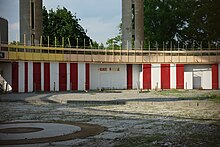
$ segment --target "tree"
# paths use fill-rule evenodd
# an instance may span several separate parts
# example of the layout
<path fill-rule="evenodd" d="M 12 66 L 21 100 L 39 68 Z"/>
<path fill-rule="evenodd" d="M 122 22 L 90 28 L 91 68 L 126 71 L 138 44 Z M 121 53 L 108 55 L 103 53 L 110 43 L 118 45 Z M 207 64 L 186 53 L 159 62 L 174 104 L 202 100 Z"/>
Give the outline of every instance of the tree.
<path fill-rule="evenodd" d="M 62 37 L 64 37 L 64 45 L 65 47 L 69 47 L 69 45 L 74 46 L 84 46 L 84 41 L 86 46 L 89 46 L 92 41 L 86 34 L 86 32 L 79 23 L 80 19 L 77 18 L 76 15 L 72 15 L 70 11 L 63 7 L 64 8 L 57 8 L 56 11 L 51 10 L 47 11 L 45 7 L 43 7 L 43 36 L 44 36 L 43 40 L 43 44 L 47 44 L 48 42 L 48 38 L 47 38 L 49 35 L 50 45 L 55 45 L 55 42 L 56 42 L 56 45 L 62 45 L 63 39 L 62 41 Z M 56 41 L 55 41 L 55 37 L 56 37 Z"/>
<path fill-rule="evenodd" d="M 108 39 L 106 43 L 108 49 L 120 49 L 122 44 L 122 36 L 121 38 L 122 34 L 122 28 L 121 30 L 122 26 L 122 23 L 120 23 L 118 27 L 119 31 L 119 34 L 115 37 Z"/>
<path fill-rule="evenodd" d="M 148 40 L 156 42 L 156 40 L 161 47 L 163 41 L 174 42 L 178 41 L 178 42 L 190 45 L 194 42 L 198 44 L 202 41 L 208 43 L 206 42 L 210 41 L 215 43 L 220 42 L 220 21 L 219 17 L 220 11 L 219 6 L 220 8 L 220 1 L 216 0 L 198 0 L 194 1 L 190 0 L 144 0 L 145 10 L 144 14 L 145 16 L 145 40 Z"/>

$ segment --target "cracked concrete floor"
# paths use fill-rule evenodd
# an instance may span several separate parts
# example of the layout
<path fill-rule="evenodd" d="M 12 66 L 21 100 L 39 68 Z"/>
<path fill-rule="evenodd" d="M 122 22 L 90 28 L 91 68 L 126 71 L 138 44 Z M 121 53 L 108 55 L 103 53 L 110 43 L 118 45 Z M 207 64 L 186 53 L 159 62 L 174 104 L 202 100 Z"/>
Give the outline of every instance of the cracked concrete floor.
<path fill-rule="evenodd" d="M 42 144 L 34 144 L 37 146 L 220 146 L 220 103 L 207 99 L 199 99 L 188 94 L 184 97 L 182 93 L 179 99 L 177 95 L 171 94 L 169 96 L 159 95 L 154 92 L 137 94 L 135 91 L 128 91 L 120 93 L 58 93 L 46 94 L 47 96 L 44 94 L 22 94 L 14 95 L 12 94 L 0 95 L 0 122 L 19 120 L 49 121 L 56 122 L 60 121 L 67 122 L 82 122 L 90 124 L 97 124 L 106 127 L 107 130 L 98 135 L 84 138 L 79 138 L 67 141 L 46 143 Z M 13 101 L 11 97 L 15 99 L 21 99 L 18 101 Z M 11 98 L 11 100 L 7 102 L 7 97 Z M 198 92 L 191 92 L 195 95 Z M 29 102 L 25 100 L 29 98 Z"/>

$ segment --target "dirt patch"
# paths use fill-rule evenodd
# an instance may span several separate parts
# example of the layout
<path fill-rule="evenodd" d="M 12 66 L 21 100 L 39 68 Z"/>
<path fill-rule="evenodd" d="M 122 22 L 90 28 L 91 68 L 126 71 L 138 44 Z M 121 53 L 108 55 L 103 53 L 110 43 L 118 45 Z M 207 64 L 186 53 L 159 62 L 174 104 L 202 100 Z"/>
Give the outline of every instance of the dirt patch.
<path fill-rule="evenodd" d="M 99 125 L 91 124 L 82 123 L 76 122 L 59 122 L 59 123 L 71 125 L 78 126 L 81 128 L 81 131 L 70 134 L 59 136 L 43 138 L 30 139 L 14 140 L 0 140 L 0 145 L 13 145 L 30 144 L 46 143 L 55 142 L 71 140 L 79 138 L 85 138 L 91 136 L 97 135 L 105 131 L 105 128 Z M 9 123 L 0 123 L 0 124 L 4 124 L 21 123 L 30 123 L 28 122 L 11 122 Z M 38 122 L 31 122 L 34 123 L 40 123 Z M 50 122 L 43 122 L 46 123 L 52 123 Z M 56 123 L 58 123 L 57 121 Z"/>

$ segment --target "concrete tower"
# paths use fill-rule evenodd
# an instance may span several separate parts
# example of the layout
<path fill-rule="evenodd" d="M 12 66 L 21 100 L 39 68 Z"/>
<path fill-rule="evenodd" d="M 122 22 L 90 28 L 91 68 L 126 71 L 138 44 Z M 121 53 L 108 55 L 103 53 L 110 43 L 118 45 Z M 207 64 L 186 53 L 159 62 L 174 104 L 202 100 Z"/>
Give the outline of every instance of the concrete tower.
<path fill-rule="evenodd" d="M 140 49 L 143 44 L 144 40 L 144 0 L 122 0 L 122 48 L 125 49 L 128 47 L 130 49 L 132 49 L 132 44 L 134 39 L 134 45 L 135 49 Z"/>
<path fill-rule="evenodd" d="M 23 43 L 24 43 L 24 34 L 26 34 L 26 44 L 29 45 L 34 45 L 39 44 L 40 36 L 42 36 L 42 0 L 20 0 L 20 42 Z"/>
<path fill-rule="evenodd" d="M 0 17 L 0 40 L 2 44 L 8 44 L 8 21 L 5 19 Z"/>

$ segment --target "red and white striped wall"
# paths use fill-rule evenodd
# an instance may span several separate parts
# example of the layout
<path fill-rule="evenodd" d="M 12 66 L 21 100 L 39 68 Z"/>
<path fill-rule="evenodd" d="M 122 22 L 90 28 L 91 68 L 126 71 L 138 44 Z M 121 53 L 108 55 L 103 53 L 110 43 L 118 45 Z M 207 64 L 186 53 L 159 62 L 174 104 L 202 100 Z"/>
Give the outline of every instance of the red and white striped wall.
<path fill-rule="evenodd" d="M 220 89 L 220 64 L 204 65 L 195 65 L 173 64 L 145 64 L 141 65 L 127 64 L 99 64 L 77 63 L 42 62 L 13 62 L 11 63 L 1 63 L 0 69 L 11 73 L 4 78 L 11 83 L 13 92 L 22 92 L 45 91 L 54 91 L 83 90 L 93 90 L 102 88 L 109 89 L 134 89 L 138 88 L 147 89 L 195 89 L 199 88 L 208 89 Z M 6 64 L 10 64 L 10 66 L 6 66 Z M 11 66 L 11 70 L 7 68 Z"/>
<path fill-rule="evenodd" d="M 11 67 L 12 67 L 11 77 L 12 81 L 12 91 L 15 92 L 23 92 L 44 91 L 57 91 L 78 90 L 84 90 L 89 89 L 89 64 L 81 63 L 68 63 L 48 62 L 13 62 Z"/>
<path fill-rule="evenodd" d="M 201 89 L 199 88 L 206 89 L 219 89 L 220 87 L 220 64 L 206 65 L 194 65 L 172 64 L 144 64 L 142 67 L 142 74 L 141 82 L 143 89 Z"/>

